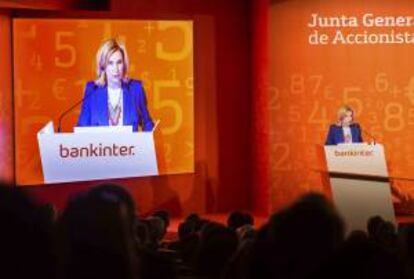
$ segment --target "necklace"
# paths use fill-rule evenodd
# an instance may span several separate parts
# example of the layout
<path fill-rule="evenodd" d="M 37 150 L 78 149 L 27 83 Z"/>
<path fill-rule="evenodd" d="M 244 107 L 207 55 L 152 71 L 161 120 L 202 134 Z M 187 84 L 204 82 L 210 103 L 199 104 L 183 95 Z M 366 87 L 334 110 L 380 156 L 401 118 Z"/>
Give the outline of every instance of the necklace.
<path fill-rule="evenodd" d="M 119 123 L 120 118 L 122 110 L 121 105 L 121 97 L 122 92 L 123 91 L 119 92 L 119 96 L 117 102 L 115 106 L 112 105 L 109 98 L 108 99 L 108 106 L 109 124 L 112 126 L 117 126 Z"/>

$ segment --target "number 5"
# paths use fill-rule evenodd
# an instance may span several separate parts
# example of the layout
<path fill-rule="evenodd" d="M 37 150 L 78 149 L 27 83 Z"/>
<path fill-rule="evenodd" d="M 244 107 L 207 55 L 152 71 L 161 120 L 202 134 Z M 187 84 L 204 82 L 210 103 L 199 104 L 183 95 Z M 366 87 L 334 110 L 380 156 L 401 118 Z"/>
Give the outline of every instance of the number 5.
<path fill-rule="evenodd" d="M 62 61 L 59 57 L 55 56 L 55 65 L 59 67 L 66 68 L 72 67 L 75 64 L 76 60 L 76 51 L 75 47 L 69 44 L 65 44 L 61 41 L 65 37 L 70 37 L 74 35 L 73 32 L 69 32 L 59 31 L 55 33 L 55 47 L 57 51 L 67 51 L 69 54 L 69 59 L 66 61 Z"/>
<path fill-rule="evenodd" d="M 173 125 L 167 128 L 163 129 L 164 134 L 169 135 L 175 133 L 180 127 L 183 121 L 183 113 L 182 109 L 180 105 L 176 100 L 168 99 L 161 99 L 161 88 L 177 88 L 180 86 L 180 82 L 177 80 L 158 80 L 154 82 L 154 90 L 153 88 L 154 96 L 154 108 L 157 109 L 170 108 L 174 110 L 175 114 L 175 120 Z"/>

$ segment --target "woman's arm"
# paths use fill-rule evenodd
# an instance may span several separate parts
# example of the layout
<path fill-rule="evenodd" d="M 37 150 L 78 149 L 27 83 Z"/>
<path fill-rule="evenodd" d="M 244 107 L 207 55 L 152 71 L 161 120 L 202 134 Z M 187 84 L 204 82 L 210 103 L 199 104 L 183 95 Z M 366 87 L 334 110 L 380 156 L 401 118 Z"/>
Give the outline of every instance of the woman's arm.
<path fill-rule="evenodd" d="M 335 140 L 335 136 L 334 127 L 332 124 L 329 128 L 329 130 L 325 144 L 326 145 L 335 145 L 337 144 Z"/>
<path fill-rule="evenodd" d="M 142 130 L 145 131 L 152 131 L 154 124 L 150 115 L 149 111 L 147 107 L 147 101 L 145 92 L 141 82 L 137 81 L 139 82 L 136 82 L 136 92 L 138 95 L 138 107 L 142 122 Z"/>
<path fill-rule="evenodd" d="M 362 134 L 362 130 L 361 126 L 357 123 L 356 125 L 358 132 L 358 142 L 362 143 L 363 141 Z"/>
<path fill-rule="evenodd" d="M 91 126 L 91 107 L 90 109 L 91 103 L 90 105 L 91 100 L 90 95 L 93 94 L 94 89 L 96 85 L 92 82 L 88 82 L 86 85 L 84 96 L 82 104 L 80 116 L 79 115 L 77 126 Z"/>

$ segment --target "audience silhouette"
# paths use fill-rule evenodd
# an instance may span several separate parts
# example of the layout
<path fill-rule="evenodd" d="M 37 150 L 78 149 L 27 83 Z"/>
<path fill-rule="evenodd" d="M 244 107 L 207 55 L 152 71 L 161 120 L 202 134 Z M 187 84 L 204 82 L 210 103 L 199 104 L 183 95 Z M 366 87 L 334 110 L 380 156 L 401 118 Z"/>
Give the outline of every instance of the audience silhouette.
<path fill-rule="evenodd" d="M 127 190 L 115 184 L 103 184 L 71 197 L 60 216 L 51 204 L 37 205 L 20 188 L 9 185 L 0 185 L 0 228 L 1 278 L 42 278 L 82 279 L 87 278 L 158 279 L 258 279 L 265 278 L 286 279 L 353 278 L 372 278 L 397 279 L 414 278 L 414 225 L 406 225 L 397 231 L 394 225 L 378 216 L 373 216 L 367 223 L 366 231 L 353 231 L 346 237 L 344 223 L 332 204 L 322 194 L 312 193 L 306 194 L 288 207 L 273 214 L 264 225 L 256 230 L 253 216 L 247 212 L 235 211 L 229 214 L 226 225 L 207 220 L 194 213 L 189 215 L 179 224 L 177 239 L 165 241 L 171 218 L 167 210 L 159 210 L 144 218 L 137 215 L 135 203 Z"/>

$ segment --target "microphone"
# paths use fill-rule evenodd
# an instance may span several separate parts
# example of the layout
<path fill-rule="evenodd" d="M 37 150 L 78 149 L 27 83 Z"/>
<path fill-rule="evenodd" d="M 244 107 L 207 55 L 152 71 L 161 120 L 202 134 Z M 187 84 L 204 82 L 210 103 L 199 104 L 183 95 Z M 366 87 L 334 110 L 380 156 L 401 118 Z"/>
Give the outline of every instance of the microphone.
<path fill-rule="evenodd" d="M 62 119 L 70 112 L 80 104 L 94 94 L 92 93 L 90 94 L 85 96 L 80 100 L 73 105 L 68 109 L 61 114 L 58 120 L 58 124 L 57 131 L 59 133 L 61 133 L 61 129 Z"/>
<path fill-rule="evenodd" d="M 364 129 L 360 128 L 362 127 L 358 125 L 359 126 L 362 133 L 368 136 L 372 139 L 373 145 L 377 144 L 376 143 L 376 141 L 375 137 Z"/>

